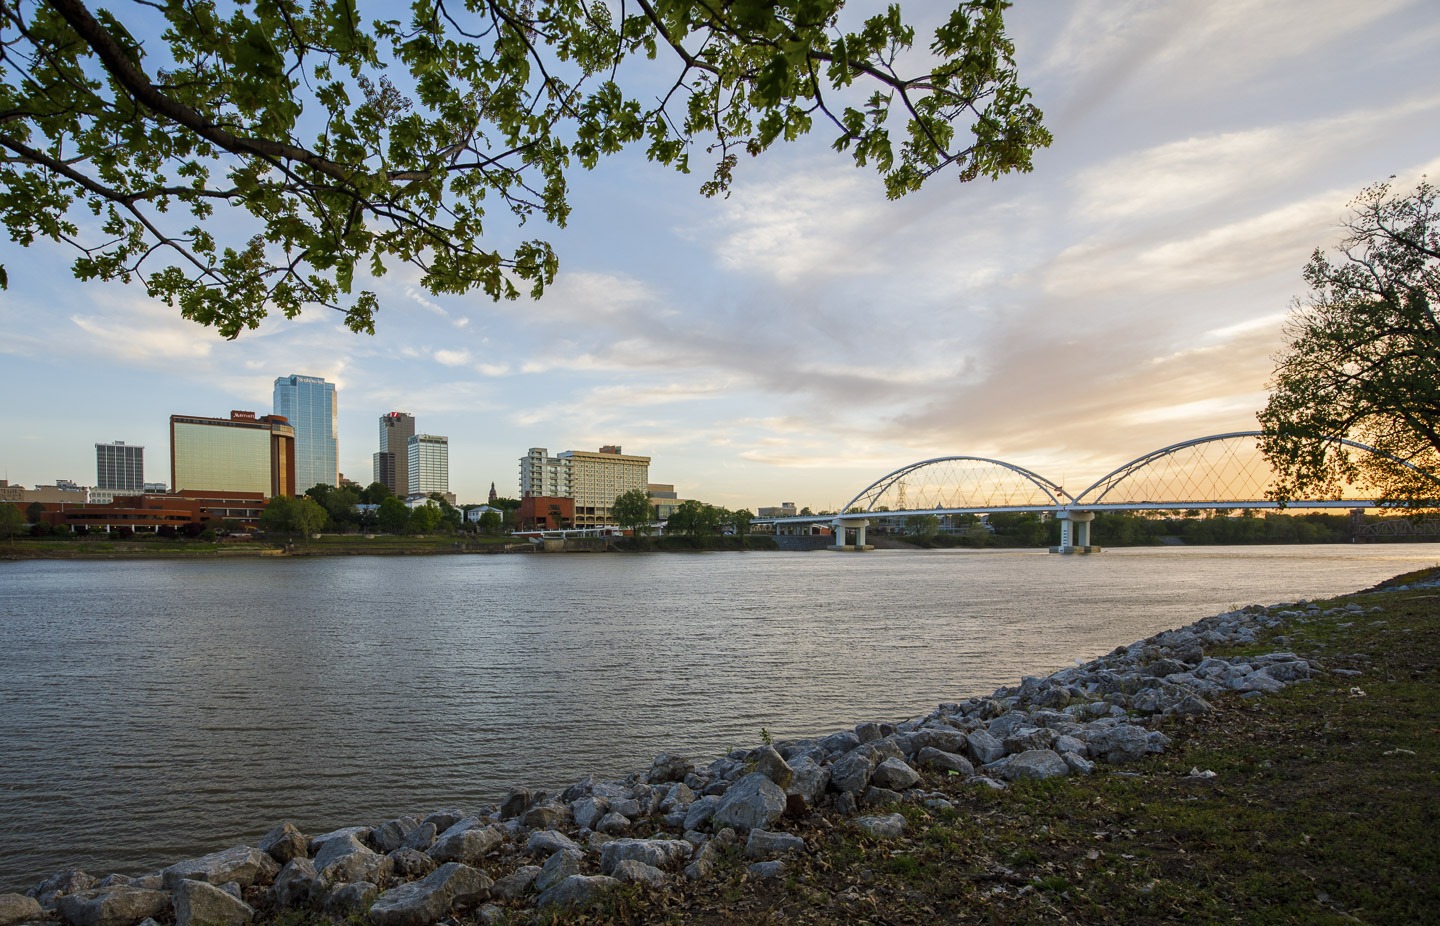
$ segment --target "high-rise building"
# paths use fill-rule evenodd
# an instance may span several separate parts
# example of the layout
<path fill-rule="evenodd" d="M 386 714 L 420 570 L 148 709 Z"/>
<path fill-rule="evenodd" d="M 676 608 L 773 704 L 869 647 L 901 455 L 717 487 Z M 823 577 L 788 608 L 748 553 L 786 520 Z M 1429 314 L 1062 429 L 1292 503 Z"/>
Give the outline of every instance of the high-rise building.
<path fill-rule="evenodd" d="M 248 411 L 232 411 L 228 419 L 172 415 L 170 419 L 171 451 L 171 485 L 176 494 L 199 491 L 259 493 L 266 498 L 296 494 L 295 431 L 282 416 L 258 416 Z"/>
<path fill-rule="evenodd" d="M 520 497 L 573 499 L 573 524 L 576 528 L 612 524 L 611 508 L 618 495 L 634 489 L 647 490 L 649 457 L 622 454 L 620 446 L 601 447 L 598 452 L 566 451 L 555 457 L 548 456 L 546 448 L 531 448 L 520 461 Z"/>
<path fill-rule="evenodd" d="M 407 446 L 408 496 L 429 495 L 433 493 L 448 495 L 448 437 L 417 433 L 408 439 Z"/>
<path fill-rule="evenodd" d="M 610 508 L 619 495 L 632 490 L 646 491 L 649 484 L 649 457 L 622 454 L 620 446 L 604 446 L 598 452 L 566 451 L 560 455 L 570 460 L 571 497 L 575 500 L 575 527 L 610 525 L 614 523 Z"/>
<path fill-rule="evenodd" d="M 409 492 L 408 447 L 409 440 L 415 435 L 415 419 L 409 413 L 391 412 L 379 418 L 379 451 L 373 455 L 373 481 L 383 484 L 395 495 L 404 496 Z"/>
<path fill-rule="evenodd" d="M 295 494 L 300 494 L 317 484 L 338 485 L 338 405 L 335 385 L 321 378 L 299 375 L 291 375 L 274 380 L 273 414 L 285 417 L 295 431 Z"/>
<path fill-rule="evenodd" d="M 144 491 L 144 447 L 139 445 L 127 445 L 122 440 L 107 444 L 96 443 L 97 470 L 96 489 L 138 493 Z"/>
<path fill-rule="evenodd" d="M 550 457 L 546 448 L 530 448 L 526 456 L 520 459 L 520 497 L 537 497 L 570 498 L 570 465 L 567 457 Z"/>

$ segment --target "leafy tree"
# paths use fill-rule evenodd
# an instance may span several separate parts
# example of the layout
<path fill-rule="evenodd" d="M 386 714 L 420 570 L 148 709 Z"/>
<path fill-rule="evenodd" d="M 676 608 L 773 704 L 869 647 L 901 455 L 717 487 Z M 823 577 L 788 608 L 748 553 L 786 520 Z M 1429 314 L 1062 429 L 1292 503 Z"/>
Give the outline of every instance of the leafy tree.
<path fill-rule="evenodd" d="M 402 500 L 392 495 L 387 497 L 380 501 L 377 513 L 377 526 L 381 531 L 389 533 L 401 533 L 406 529 L 410 515 L 410 511 Z"/>
<path fill-rule="evenodd" d="M 296 497 L 278 496 L 268 502 L 259 520 L 259 526 L 267 532 L 308 536 L 323 529 L 327 516 L 325 511 L 314 499 L 307 496 Z"/>
<path fill-rule="evenodd" d="M 488 503 L 491 507 L 499 509 L 503 511 L 517 510 L 522 504 L 521 500 L 507 497 L 500 496 Z"/>
<path fill-rule="evenodd" d="M 487 535 L 496 535 L 501 532 L 503 525 L 503 516 L 501 512 L 492 509 L 482 513 L 479 519 L 478 523 L 480 531 Z"/>
<path fill-rule="evenodd" d="M 939 532 L 940 520 L 936 515 L 912 515 L 905 518 L 905 530 L 908 535 L 919 540 L 927 542 L 933 540 Z"/>
<path fill-rule="evenodd" d="M 461 527 L 463 516 L 462 510 L 452 505 L 439 493 L 430 493 L 430 501 L 440 510 L 440 520 L 433 529 L 442 527 L 446 530 L 451 532 L 458 531 Z"/>
<path fill-rule="evenodd" d="M 1311 293 L 1293 309 L 1286 330 L 1290 343 L 1277 360 L 1268 403 L 1259 416 L 1262 429 L 1261 448 L 1279 475 L 1272 494 L 1281 501 L 1310 493 L 1336 496 L 1344 484 L 1359 484 L 1387 501 L 1416 509 L 1434 507 L 1440 493 L 1440 349 L 1440 215 L 1436 214 L 1436 188 L 1423 179 L 1409 195 L 1395 195 L 1387 182 L 1367 187 L 1352 203 L 1344 238 L 1333 260 L 1317 248 L 1303 272 Z M 1346 438 L 1374 447 L 1379 456 L 1345 446 Z"/>
<path fill-rule="evenodd" d="M 351 330 L 373 333 L 378 299 L 373 291 L 354 292 L 357 273 L 379 275 L 397 261 L 414 264 L 429 291 L 514 298 L 525 285 L 537 296 L 555 277 L 557 257 L 544 240 L 523 241 L 508 254 L 485 246 L 486 205 L 563 225 L 568 215 L 568 174 L 630 144 L 643 144 L 650 159 L 688 173 L 695 153 L 714 160 L 705 195 L 727 191 L 739 159 L 823 126 L 859 165 L 874 164 L 894 198 L 944 170 L 964 181 L 1030 169 L 1033 151 L 1051 140 L 1017 75 L 1000 0 L 961 0 L 919 51 L 897 4 L 860 22 L 841 21 L 842 0 L 641 0 L 616 7 L 601 0 L 489 0 L 483 3 L 412 0 L 408 16 L 367 21 L 355 0 L 236 0 L 234 4 L 140 2 L 93 11 L 81 0 L 13 0 L 0 5 L 0 113 L 0 216 L 16 244 L 47 238 L 79 248 L 73 271 L 79 279 L 140 280 L 151 294 L 230 338 L 257 326 L 273 307 L 291 318 L 311 304 L 338 310 Z M 393 15 L 394 7 L 374 3 L 372 14 Z"/>
<path fill-rule="evenodd" d="M 387 498 L 391 497 L 393 494 L 385 484 L 378 482 L 373 482 L 360 492 L 360 497 L 361 503 L 379 505 Z"/>
<path fill-rule="evenodd" d="M 358 517 L 353 507 L 358 500 L 358 493 L 352 489 L 335 487 L 328 484 L 319 483 L 305 490 L 304 496 L 313 500 L 325 511 L 327 518 L 326 526 L 342 529 L 358 522 Z"/>
<path fill-rule="evenodd" d="M 330 524 L 337 529 L 346 530 L 359 524 L 361 518 L 355 506 L 360 504 L 360 491 L 350 487 L 340 487 L 330 491 L 322 504 L 326 511 Z"/>
<path fill-rule="evenodd" d="M 312 499 L 323 507 L 327 507 L 327 503 L 332 493 L 336 491 L 335 487 L 324 483 L 318 483 L 306 490 L 303 495 Z"/>
<path fill-rule="evenodd" d="M 517 529 L 519 525 L 518 510 L 521 504 L 521 500 L 505 497 L 498 497 L 489 505 L 502 510 L 502 529 L 513 530 Z"/>
<path fill-rule="evenodd" d="M 729 525 L 739 539 L 742 549 L 747 546 L 751 523 L 755 516 L 749 509 L 744 508 L 736 510 L 726 510 L 725 515 L 725 523 Z"/>
<path fill-rule="evenodd" d="M 36 501 L 30 503 L 26 508 L 26 515 L 28 523 L 34 524 L 40 522 L 45 509 L 43 503 Z"/>
<path fill-rule="evenodd" d="M 15 505 L 8 503 L 0 503 L 0 537 L 10 539 L 22 531 L 26 522 L 24 517 Z"/>
<path fill-rule="evenodd" d="M 611 514 L 620 528 L 633 531 L 634 536 L 639 539 L 648 534 L 654 518 L 654 511 L 651 505 L 648 493 L 642 489 L 632 489 L 618 495 L 611 507 Z"/>
<path fill-rule="evenodd" d="M 1010 544 L 1020 546 L 1041 546 L 1046 544 L 1050 533 L 1047 523 L 1036 513 L 1024 512 L 992 512 L 986 518 L 993 529 L 996 537 L 1005 539 Z"/>
<path fill-rule="evenodd" d="M 431 500 L 410 510 L 405 530 L 413 534 L 422 534 L 435 532 L 444 522 L 444 514 L 441 507 Z"/>
<path fill-rule="evenodd" d="M 695 538 L 713 534 L 727 521 L 726 512 L 720 508 L 694 500 L 686 500 L 679 505 L 666 522 L 666 531 Z"/>

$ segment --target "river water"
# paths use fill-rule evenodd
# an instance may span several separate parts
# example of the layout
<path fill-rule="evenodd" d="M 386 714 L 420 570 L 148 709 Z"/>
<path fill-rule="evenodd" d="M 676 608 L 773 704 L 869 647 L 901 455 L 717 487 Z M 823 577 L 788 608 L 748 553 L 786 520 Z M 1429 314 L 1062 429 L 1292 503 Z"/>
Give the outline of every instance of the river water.
<path fill-rule="evenodd" d="M 1128 549 L 1075 558 L 1030 551 L 970 551 L 460 556 L 273 560 L 0 563 L 0 891 L 24 889 L 60 867 L 135 874 L 187 857 L 252 841 L 286 818 L 309 832 L 493 800 L 513 786 L 561 787 L 590 772 L 620 774 L 643 769 L 662 750 L 708 759 L 732 747 L 756 745 L 764 728 L 777 738 L 828 733 L 863 720 L 898 720 L 1096 655 L 1156 632 L 1236 606 L 1346 593 L 1440 560 L 1437 546 L 1364 546 Z"/>

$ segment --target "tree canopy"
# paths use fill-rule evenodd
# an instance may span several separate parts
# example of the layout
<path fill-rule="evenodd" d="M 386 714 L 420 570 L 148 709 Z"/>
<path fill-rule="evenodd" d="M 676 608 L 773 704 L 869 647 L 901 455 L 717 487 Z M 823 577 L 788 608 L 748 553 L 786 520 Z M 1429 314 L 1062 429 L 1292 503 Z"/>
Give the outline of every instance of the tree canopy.
<path fill-rule="evenodd" d="M 1415 509 L 1435 507 L 1440 490 L 1440 328 L 1435 311 L 1440 297 L 1440 215 L 1436 214 L 1436 188 L 1423 179 L 1412 193 L 1398 196 L 1387 182 L 1368 187 L 1352 202 L 1344 239 L 1332 258 L 1317 248 L 1303 272 L 1311 293 L 1293 309 L 1287 324 L 1288 346 L 1277 358 L 1267 407 L 1258 415 L 1264 432 L 1260 446 L 1278 474 L 1274 495 L 1282 500 L 1307 492 L 1337 494 L 1344 484 L 1358 484 L 1387 501 Z M 1347 439 L 1376 448 L 1378 455 L 1349 447 Z"/>
<path fill-rule="evenodd" d="M 843 0 L 417 0 L 399 17 L 397 5 L 340 0 L 132 0 L 92 9 L 82 0 L 13 0 L 0 5 L 0 217 L 14 243 L 48 239 L 78 248 L 73 270 L 80 280 L 139 280 L 149 293 L 232 339 L 274 310 L 291 318 L 310 305 L 334 309 L 357 332 L 374 332 L 377 295 L 355 283 L 404 262 L 420 268 L 422 285 L 436 294 L 481 290 L 494 299 L 541 293 L 557 273 L 556 253 L 540 238 L 495 247 L 487 210 L 565 225 L 570 174 L 630 145 L 642 145 L 649 159 L 685 172 L 706 161 L 705 195 L 727 192 L 742 154 L 753 155 L 822 126 L 838 150 L 879 171 L 892 198 L 945 171 L 963 181 L 1030 169 L 1032 153 L 1051 139 L 1017 74 L 1000 0 L 960 0 L 922 44 L 895 4 L 866 18 L 842 15 Z"/>
<path fill-rule="evenodd" d="M 259 527 L 264 531 L 308 536 L 318 532 L 326 525 L 327 514 L 324 508 L 311 497 L 277 496 L 269 500 L 259 519 Z"/>
<path fill-rule="evenodd" d="M 22 531 L 26 522 L 24 517 L 16 505 L 0 501 L 0 537 L 9 539 Z"/>
<path fill-rule="evenodd" d="M 642 489 L 632 489 L 618 495 L 611 507 L 611 516 L 621 528 L 631 530 L 637 538 L 648 534 L 651 523 L 654 519 L 654 512 L 647 492 Z"/>

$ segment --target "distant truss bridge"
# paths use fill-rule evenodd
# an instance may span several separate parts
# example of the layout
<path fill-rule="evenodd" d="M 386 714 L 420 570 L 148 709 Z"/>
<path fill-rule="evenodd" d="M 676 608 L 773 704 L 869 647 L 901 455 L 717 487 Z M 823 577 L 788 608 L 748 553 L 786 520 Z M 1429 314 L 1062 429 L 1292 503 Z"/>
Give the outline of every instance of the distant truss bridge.
<path fill-rule="evenodd" d="M 1056 552 L 1089 552 L 1098 548 L 1090 546 L 1089 527 L 1096 512 L 1204 509 L 1347 509 L 1383 507 L 1381 501 L 1362 487 L 1351 486 L 1335 496 L 1286 500 L 1283 505 L 1268 496 L 1276 475 L 1258 448 L 1259 431 L 1243 431 L 1200 437 L 1158 449 L 1121 466 L 1077 494 L 1032 471 L 1005 461 L 973 456 L 951 456 L 920 461 L 896 470 L 868 485 L 835 515 L 756 519 L 755 524 L 774 524 L 777 528 L 827 522 L 835 529 L 836 549 L 866 549 L 865 530 L 877 517 L 1034 512 L 1048 512 L 1061 521 L 1061 543 Z M 1361 452 L 1380 453 L 1372 447 L 1345 439 L 1342 443 Z M 853 530 L 855 543 L 847 543 Z"/>

